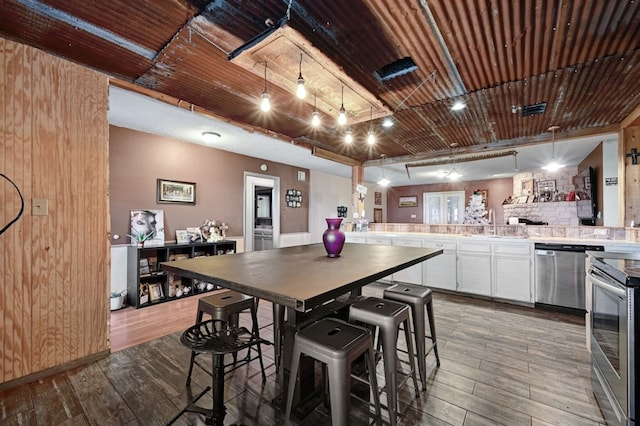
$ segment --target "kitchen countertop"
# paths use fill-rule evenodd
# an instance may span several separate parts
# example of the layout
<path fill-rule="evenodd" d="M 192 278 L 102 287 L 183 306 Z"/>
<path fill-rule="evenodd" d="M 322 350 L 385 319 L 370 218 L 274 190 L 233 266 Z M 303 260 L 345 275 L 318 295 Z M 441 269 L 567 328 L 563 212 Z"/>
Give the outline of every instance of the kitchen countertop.
<path fill-rule="evenodd" d="M 522 242 L 560 244 L 564 243 L 569 244 L 597 245 L 612 246 L 640 251 L 640 243 L 628 241 L 604 239 L 583 238 L 583 239 L 540 236 L 531 236 L 527 237 L 517 236 L 497 236 L 481 234 L 459 234 L 437 233 L 409 232 L 398 232 L 370 231 L 362 232 L 350 231 L 344 233 L 349 236 L 404 238 L 421 238 L 450 239 L 470 241 L 503 242 Z"/>

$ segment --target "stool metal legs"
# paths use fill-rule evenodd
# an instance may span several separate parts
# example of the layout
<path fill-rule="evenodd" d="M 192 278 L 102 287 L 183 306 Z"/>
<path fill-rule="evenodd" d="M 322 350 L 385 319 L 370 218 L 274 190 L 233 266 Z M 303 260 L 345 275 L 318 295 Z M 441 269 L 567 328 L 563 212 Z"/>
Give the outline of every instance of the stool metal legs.
<path fill-rule="evenodd" d="M 415 342 L 418 361 L 418 367 L 422 384 L 422 389 L 426 391 L 426 356 L 433 350 L 436 358 L 437 366 L 440 366 L 433 309 L 432 294 L 431 290 L 425 287 L 402 283 L 390 287 L 384 291 L 384 298 L 409 305 L 411 313 L 415 335 Z M 430 335 L 426 335 L 425 322 L 425 309 L 426 309 L 429 321 Z M 431 339 L 431 346 L 427 352 L 426 347 L 426 339 Z"/>
<path fill-rule="evenodd" d="M 365 355 L 377 425 L 381 425 L 381 417 L 379 395 L 375 370 L 375 360 L 371 333 L 367 330 L 336 319 L 323 319 L 296 334 L 294 340 L 291 364 L 291 372 L 288 385 L 285 419 L 285 424 L 289 423 L 301 357 L 304 354 L 325 364 L 328 375 L 332 426 L 347 426 L 349 422 L 351 367 L 352 362 L 362 355 Z"/>

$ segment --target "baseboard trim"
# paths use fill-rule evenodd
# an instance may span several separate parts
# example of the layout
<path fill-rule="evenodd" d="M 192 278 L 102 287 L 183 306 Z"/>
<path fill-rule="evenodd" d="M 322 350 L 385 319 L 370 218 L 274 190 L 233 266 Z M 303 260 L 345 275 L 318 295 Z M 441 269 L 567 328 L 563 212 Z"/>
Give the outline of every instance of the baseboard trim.
<path fill-rule="evenodd" d="M 30 383 L 65 371 L 74 368 L 94 362 L 107 357 L 110 355 L 111 351 L 109 349 L 75 360 L 53 367 L 11 380 L 6 382 L 0 383 L 0 393 L 10 389 L 25 385 Z"/>

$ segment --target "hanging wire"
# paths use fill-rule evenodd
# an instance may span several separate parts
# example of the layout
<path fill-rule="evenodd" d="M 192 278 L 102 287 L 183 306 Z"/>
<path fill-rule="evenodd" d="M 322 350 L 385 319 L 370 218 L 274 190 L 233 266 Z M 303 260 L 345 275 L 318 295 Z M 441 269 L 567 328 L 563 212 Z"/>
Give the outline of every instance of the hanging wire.
<path fill-rule="evenodd" d="M 0 235 L 2 234 L 19 219 L 22 215 L 24 211 L 24 199 L 17 185 L 8 177 L 4 174 L 0 172 L 0 177 L 6 179 L 16 190 L 20 198 L 21 206 L 19 211 L 17 215 L 8 223 L 0 229 Z"/>

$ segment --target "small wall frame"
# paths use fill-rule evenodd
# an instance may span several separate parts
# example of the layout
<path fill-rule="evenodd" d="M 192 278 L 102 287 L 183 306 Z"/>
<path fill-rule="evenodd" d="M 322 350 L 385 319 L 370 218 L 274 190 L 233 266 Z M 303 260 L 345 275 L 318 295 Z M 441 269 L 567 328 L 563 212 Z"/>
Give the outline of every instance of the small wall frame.
<path fill-rule="evenodd" d="M 303 197 L 301 191 L 296 189 L 287 189 L 285 195 L 285 199 L 287 207 L 296 208 L 300 208 L 302 205 L 302 201 Z"/>

